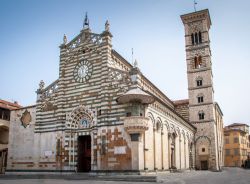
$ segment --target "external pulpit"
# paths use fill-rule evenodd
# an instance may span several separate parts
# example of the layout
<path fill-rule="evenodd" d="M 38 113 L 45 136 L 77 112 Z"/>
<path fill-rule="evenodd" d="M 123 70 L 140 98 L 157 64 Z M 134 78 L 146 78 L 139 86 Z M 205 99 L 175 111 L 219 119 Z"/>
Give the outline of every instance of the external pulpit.
<path fill-rule="evenodd" d="M 153 103 L 154 101 L 154 97 L 145 92 L 139 88 L 133 88 L 117 99 L 117 102 L 121 104 L 127 104 L 126 116 L 124 119 L 124 128 L 130 136 L 131 138 L 131 148 L 132 160 L 131 158 L 132 164 L 132 170 L 137 171 L 144 170 L 144 144 L 143 135 L 148 128 L 148 123 L 149 119 L 145 116 L 145 109 L 147 105 Z"/>

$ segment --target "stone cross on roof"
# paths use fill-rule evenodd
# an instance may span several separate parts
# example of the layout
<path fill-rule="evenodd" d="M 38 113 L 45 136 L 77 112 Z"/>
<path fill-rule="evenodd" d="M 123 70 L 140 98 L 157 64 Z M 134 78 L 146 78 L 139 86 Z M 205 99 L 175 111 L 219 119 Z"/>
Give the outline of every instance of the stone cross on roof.
<path fill-rule="evenodd" d="M 89 28 L 89 21 L 88 16 L 86 11 L 84 22 L 83 27 L 85 29 Z"/>

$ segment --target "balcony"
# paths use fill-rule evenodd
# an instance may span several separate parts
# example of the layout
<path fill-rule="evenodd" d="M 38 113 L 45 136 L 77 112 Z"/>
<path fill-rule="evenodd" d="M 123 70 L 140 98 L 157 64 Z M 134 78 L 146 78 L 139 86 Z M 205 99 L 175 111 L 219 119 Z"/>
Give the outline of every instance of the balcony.
<path fill-rule="evenodd" d="M 149 119 L 145 117 L 139 116 L 133 116 L 129 117 L 126 117 L 124 120 L 124 129 L 129 133 L 144 133 L 147 129 L 148 131 L 148 121 Z"/>

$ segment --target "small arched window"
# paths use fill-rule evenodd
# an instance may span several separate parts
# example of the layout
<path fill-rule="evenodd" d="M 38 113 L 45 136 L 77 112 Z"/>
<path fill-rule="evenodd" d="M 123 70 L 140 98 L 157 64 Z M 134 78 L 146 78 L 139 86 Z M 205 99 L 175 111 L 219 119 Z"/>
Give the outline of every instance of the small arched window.
<path fill-rule="evenodd" d="M 194 34 L 192 32 L 191 37 L 192 45 L 194 45 L 195 41 Z"/>
<path fill-rule="evenodd" d="M 194 68 L 196 69 L 198 65 L 198 58 L 199 57 L 195 56 L 194 61 Z"/>
<path fill-rule="evenodd" d="M 200 31 L 199 34 L 199 43 L 202 43 L 202 35 Z"/>
<path fill-rule="evenodd" d="M 196 85 L 198 86 L 202 86 L 203 85 L 203 81 L 202 77 L 197 77 L 196 80 Z"/>
<path fill-rule="evenodd" d="M 199 32 L 192 33 L 191 36 L 192 45 L 197 44 L 203 43 L 202 42 L 202 34 L 199 30 Z"/>
<path fill-rule="evenodd" d="M 195 44 L 198 44 L 199 43 L 198 38 L 198 33 L 195 33 Z"/>
<path fill-rule="evenodd" d="M 194 61 L 194 68 L 196 69 L 201 67 L 202 63 L 202 57 L 200 56 L 196 57 L 198 56 L 195 56 Z"/>
<path fill-rule="evenodd" d="M 198 103 L 203 103 L 204 101 L 204 95 L 202 94 L 198 94 L 197 99 Z"/>
<path fill-rule="evenodd" d="M 200 78 L 196 80 L 196 85 L 198 86 L 202 86 L 202 78 Z"/>
<path fill-rule="evenodd" d="M 198 115 L 199 119 L 200 120 L 204 120 L 205 116 L 205 113 L 203 111 L 199 111 Z"/>
<path fill-rule="evenodd" d="M 198 62 L 199 68 L 202 64 L 202 57 L 200 55 L 198 58 Z"/>

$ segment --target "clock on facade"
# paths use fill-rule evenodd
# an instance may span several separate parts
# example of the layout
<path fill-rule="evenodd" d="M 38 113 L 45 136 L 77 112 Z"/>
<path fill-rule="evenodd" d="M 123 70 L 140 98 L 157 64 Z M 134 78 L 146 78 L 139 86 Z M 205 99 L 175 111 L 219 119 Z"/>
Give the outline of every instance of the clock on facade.
<path fill-rule="evenodd" d="M 77 82 L 85 82 L 90 79 L 92 72 L 92 68 L 93 68 L 91 63 L 85 60 L 83 60 L 79 62 L 76 66 L 74 70 L 74 77 Z"/>

